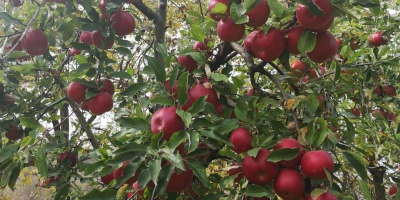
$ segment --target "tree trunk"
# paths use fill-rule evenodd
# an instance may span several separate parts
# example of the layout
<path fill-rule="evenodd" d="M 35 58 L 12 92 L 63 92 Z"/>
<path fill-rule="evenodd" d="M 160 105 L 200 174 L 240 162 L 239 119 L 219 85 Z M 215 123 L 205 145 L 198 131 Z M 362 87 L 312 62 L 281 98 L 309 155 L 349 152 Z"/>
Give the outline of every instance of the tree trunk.
<path fill-rule="evenodd" d="M 386 200 L 386 196 L 385 189 L 383 182 L 384 178 L 384 173 L 385 175 L 386 169 L 383 167 L 369 167 L 368 169 L 371 174 L 373 178 L 373 183 L 375 190 L 375 194 L 373 195 L 373 199 Z"/>
<path fill-rule="evenodd" d="M 155 20 L 154 41 L 154 45 L 153 47 L 155 56 L 163 66 L 164 62 L 164 61 L 162 57 L 156 50 L 156 49 L 159 44 L 163 44 L 165 40 L 166 25 L 167 9 L 167 0 L 158 0 L 158 4 L 157 13 L 159 16 L 159 18 Z"/>

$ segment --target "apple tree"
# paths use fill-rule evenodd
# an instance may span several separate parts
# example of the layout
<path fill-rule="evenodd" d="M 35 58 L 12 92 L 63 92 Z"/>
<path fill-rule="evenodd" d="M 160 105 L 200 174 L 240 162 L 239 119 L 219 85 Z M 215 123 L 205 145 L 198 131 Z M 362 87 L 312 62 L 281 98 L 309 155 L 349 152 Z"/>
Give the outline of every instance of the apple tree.
<path fill-rule="evenodd" d="M 35 167 L 40 177 L 37 187 L 54 188 L 53 199 L 246 199 L 321 200 L 380 199 L 400 199 L 397 187 L 400 182 L 400 101 L 398 92 L 400 88 L 400 7 L 399 2 L 387 0 L 296 0 L 198 0 L 194 1 L 100 0 L 8 0 L 0 6 L 0 134 L 0 159 L 1 187 L 13 190 L 23 168 Z"/>

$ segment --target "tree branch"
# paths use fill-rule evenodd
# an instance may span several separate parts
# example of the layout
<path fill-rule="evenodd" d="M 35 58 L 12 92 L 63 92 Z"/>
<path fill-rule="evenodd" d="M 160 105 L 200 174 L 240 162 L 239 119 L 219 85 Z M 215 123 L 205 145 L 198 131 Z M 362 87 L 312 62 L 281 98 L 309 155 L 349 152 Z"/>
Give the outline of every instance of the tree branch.
<path fill-rule="evenodd" d="M 218 46 L 220 46 L 218 53 L 215 56 L 208 64 L 210 67 L 211 71 L 215 71 L 223 64 L 224 64 L 234 57 L 234 56 L 228 59 L 227 60 L 229 54 L 233 55 L 231 53 L 233 50 L 230 43 L 228 42 L 224 42 Z"/>
<path fill-rule="evenodd" d="M 99 144 L 95 137 L 95 136 L 85 118 L 83 114 L 79 109 L 77 104 L 68 98 L 67 99 L 67 100 L 72 109 L 79 121 L 83 130 L 85 131 L 88 137 L 88 138 L 94 149 L 98 149 L 99 148 Z"/>
<path fill-rule="evenodd" d="M 268 64 L 270 64 L 279 74 L 283 75 L 285 74 L 276 64 L 272 62 L 268 62 Z M 294 85 L 290 83 L 289 84 L 294 91 L 296 96 L 300 93 L 299 92 L 298 88 Z"/>
<path fill-rule="evenodd" d="M 151 20 L 157 21 L 160 20 L 161 16 L 145 5 L 142 1 L 143 0 L 135 0 L 132 4 L 148 18 Z"/>

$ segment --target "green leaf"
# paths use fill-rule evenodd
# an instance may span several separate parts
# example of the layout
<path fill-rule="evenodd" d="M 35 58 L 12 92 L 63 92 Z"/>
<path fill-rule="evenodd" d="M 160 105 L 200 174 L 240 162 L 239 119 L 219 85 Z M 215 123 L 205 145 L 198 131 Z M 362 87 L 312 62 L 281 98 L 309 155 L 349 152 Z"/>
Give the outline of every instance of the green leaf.
<path fill-rule="evenodd" d="M 80 50 L 90 50 L 91 48 L 88 44 L 75 42 L 71 42 L 71 44 L 75 49 Z"/>
<path fill-rule="evenodd" d="M 151 101 L 152 103 L 157 104 L 172 106 L 174 105 L 174 103 L 170 98 L 162 96 L 157 96 L 151 99 Z"/>
<path fill-rule="evenodd" d="M 8 184 L 9 188 L 13 191 L 14 191 L 16 182 L 17 182 L 19 176 L 21 171 L 21 167 L 19 163 L 13 170 L 10 176 L 10 178 Z"/>
<path fill-rule="evenodd" d="M 192 132 L 188 133 L 190 132 L 186 133 L 190 136 L 188 136 L 189 140 L 189 144 L 188 153 L 190 153 L 196 150 L 198 146 L 199 142 L 199 138 L 200 134 L 197 132 Z"/>
<path fill-rule="evenodd" d="M 249 20 L 249 18 L 245 13 L 246 10 L 245 10 L 243 5 L 241 4 L 232 3 L 231 5 L 230 12 L 231 17 L 235 24 L 243 24 L 248 22 Z"/>
<path fill-rule="evenodd" d="M 343 152 L 343 155 L 349 163 L 356 171 L 361 178 L 365 181 L 368 179 L 366 168 L 367 163 L 366 162 L 361 156 L 353 152 L 345 151 L 347 152 Z"/>
<path fill-rule="evenodd" d="M 93 163 L 87 166 L 84 172 L 84 175 L 87 176 L 91 175 L 96 172 L 101 168 L 104 166 L 104 162 L 103 161 L 100 161 Z"/>
<path fill-rule="evenodd" d="M 114 49 L 120 54 L 122 54 L 130 57 L 132 56 L 132 52 L 127 48 L 123 47 L 118 47 Z"/>
<path fill-rule="evenodd" d="M 101 191 L 97 189 L 94 189 L 87 194 L 81 197 L 79 197 L 79 200 L 99 200 L 99 198 L 102 200 L 115 200 L 118 191 L 110 187 L 109 187 L 102 191 Z"/>
<path fill-rule="evenodd" d="M 141 171 L 138 178 L 138 182 L 139 188 L 145 188 L 148 182 L 151 180 L 150 171 L 149 169 L 146 169 Z"/>
<path fill-rule="evenodd" d="M 354 140 L 356 133 L 356 131 L 354 125 L 350 122 L 348 118 L 344 117 L 346 124 L 347 130 L 346 137 L 346 141 L 348 144 L 352 144 Z"/>
<path fill-rule="evenodd" d="M 171 176 L 174 172 L 175 171 L 175 167 L 172 165 L 167 165 L 163 167 L 159 175 L 159 179 L 158 184 L 155 189 L 156 189 L 157 194 L 163 194 L 167 186 Z"/>
<path fill-rule="evenodd" d="M 193 24 L 191 28 L 190 33 L 193 39 L 197 41 L 204 42 L 205 37 L 203 29 L 197 24 Z"/>
<path fill-rule="evenodd" d="M 206 188 L 211 188 L 210 180 L 209 180 L 207 176 L 206 171 L 203 164 L 199 161 L 196 159 L 190 158 L 187 160 L 187 164 L 190 169 L 193 170 L 194 174 L 198 177 L 203 186 L 208 187 Z"/>
<path fill-rule="evenodd" d="M 223 74 L 216 73 L 212 73 L 211 76 L 212 79 L 219 82 L 220 81 L 225 82 L 225 83 L 229 82 L 229 79 L 227 75 Z"/>
<path fill-rule="evenodd" d="M 247 185 L 247 186 L 244 191 L 244 193 L 246 196 L 257 197 L 265 197 L 265 196 L 272 199 L 274 198 L 274 194 L 270 188 L 263 187 L 256 185 Z"/>
<path fill-rule="evenodd" d="M 192 115 L 196 115 L 196 114 L 201 112 L 204 111 L 205 107 L 205 101 L 207 97 L 208 96 L 202 96 L 198 99 L 197 99 L 189 109 L 188 112 L 192 114 Z"/>
<path fill-rule="evenodd" d="M 131 85 L 126 89 L 120 93 L 121 95 L 126 96 L 132 96 L 136 95 L 136 93 L 145 89 L 149 86 L 148 85 L 147 83 L 137 83 L 132 85 Z"/>
<path fill-rule="evenodd" d="M 326 190 L 319 188 L 314 189 L 311 193 L 312 199 L 314 199 L 318 198 L 318 197 L 326 192 Z"/>
<path fill-rule="evenodd" d="M 371 195 L 370 190 L 366 182 L 362 180 L 358 180 L 360 188 L 360 190 L 361 190 L 363 194 L 365 199 L 368 200 L 372 200 L 372 199 Z"/>
<path fill-rule="evenodd" d="M 156 186 L 157 184 L 157 180 L 162 168 L 161 165 L 161 160 L 160 158 L 156 158 L 156 159 L 150 161 L 149 163 L 149 167 L 151 179 Z"/>
<path fill-rule="evenodd" d="M 186 139 L 187 135 L 184 131 L 179 131 L 181 132 L 177 132 L 172 135 L 168 142 L 168 147 L 170 150 L 174 150 Z"/>
<path fill-rule="evenodd" d="M 179 153 L 174 154 L 170 152 L 169 153 L 168 151 L 163 154 L 162 155 L 163 158 L 167 159 L 167 161 L 176 167 L 184 171 L 186 171 L 186 170 L 181 157 L 179 154 Z"/>
<path fill-rule="evenodd" d="M 153 69 L 156 76 L 157 81 L 163 83 L 165 83 L 164 82 L 166 78 L 166 74 L 165 69 L 161 64 L 155 57 L 151 57 L 146 55 L 144 55 L 144 57 L 147 61 L 149 66 Z"/>
<path fill-rule="evenodd" d="M 39 147 L 39 148 L 36 153 L 35 164 L 36 168 L 38 169 L 38 173 L 43 176 L 46 177 L 48 177 L 48 168 L 47 157 L 45 151 L 43 147 Z"/>
<path fill-rule="evenodd" d="M 295 158 L 299 155 L 300 149 L 301 148 L 283 148 L 285 149 L 280 149 L 274 150 L 269 154 L 266 160 L 267 161 L 273 162 L 276 163 L 280 161 L 286 161 L 291 160 Z"/>
<path fill-rule="evenodd" d="M 322 118 L 318 118 L 314 121 L 313 126 L 314 124 L 314 130 L 312 136 L 312 145 L 316 147 L 320 146 L 322 144 L 326 137 L 329 132 L 328 131 L 328 126 L 327 128 L 328 123 L 323 119 Z"/>
<path fill-rule="evenodd" d="M 247 0 L 243 2 L 244 9 L 246 10 L 246 14 L 247 13 L 253 10 L 260 2 L 261 1 L 266 1 L 264 0 Z"/>
<path fill-rule="evenodd" d="M 192 115 L 188 112 L 186 112 L 182 110 L 177 110 L 176 112 L 182 119 L 185 125 L 185 126 L 189 128 L 190 125 L 192 120 Z"/>
<path fill-rule="evenodd" d="M 239 102 L 235 105 L 234 110 L 234 112 L 236 116 L 239 120 L 246 121 L 247 121 L 248 117 L 247 114 L 248 108 L 246 104 L 247 103 Z"/>
<path fill-rule="evenodd" d="M 234 180 L 238 177 L 238 174 L 236 174 L 232 176 L 226 176 L 221 179 L 219 184 L 221 189 L 225 189 L 228 185 L 232 184 Z"/>
<path fill-rule="evenodd" d="M 137 152 L 146 151 L 147 147 L 143 145 L 139 144 L 135 142 L 130 142 L 132 143 L 129 143 L 115 151 L 114 154 L 118 155 L 119 154 L 129 152 Z"/>
<path fill-rule="evenodd" d="M 254 148 L 248 151 L 247 154 L 252 157 L 256 157 L 257 156 L 259 151 L 261 148 L 259 147 L 255 147 L 257 148 Z"/>
<path fill-rule="evenodd" d="M 280 106 L 279 102 L 274 99 L 266 97 L 264 97 L 260 99 L 259 102 L 260 103 L 266 104 L 274 106 Z"/>
<path fill-rule="evenodd" d="M 132 118 L 122 117 L 115 121 L 121 125 L 121 127 L 129 128 L 133 128 L 137 130 L 145 131 L 150 129 L 150 123 L 147 121 L 141 118 Z"/>
<path fill-rule="evenodd" d="M 217 132 L 212 130 L 202 130 L 200 131 L 201 135 L 211 138 L 224 143 L 225 144 L 226 144 L 231 147 L 233 147 L 233 145 L 228 138 L 227 138 L 223 136 Z"/>
<path fill-rule="evenodd" d="M 188 76 L 188 72 L 184 72 L 179 78 L 178 83 L 178 94 L 177 96 L 179 104 L 184 105 L 186 102 L 188 98 L 187 92 Z"/>
<path fill-rule="evenodd" d="M 301 35 L 299 40 L 298 43 L 298 47 L 299 51 L 303 54 L 313 51 L 314 47 L 315 49 L 316 42 L 316 38 L 317 38 L 315 34 L 308 30 L 305 30 Z"/>
<path fill-rule="evenodd" d="M 114 72 L 109 75 L 109 77 L 114 78 L 121 78 L 128 79 L 132 79 L 132 77 L 129 73 L 121 71 L 116 71 L 118 72 Z"/>
<path fill-rule="evenodd" d="M 232 131 L 237 128 L 239 123 L 237 119 L 225 119 L 217 122 L 217 127 L 216 131 L 221 134 L 228 133 Z"/>
<path fill-rule="evenodd" d="M 189 52 L 191 53 L 187 53 L 199 64 L 206 64 L 207 62 L 207 60 L 203 52 Z"/>
<path fill-rule="evenodd" d="M 330 68 L 333 69 L 333 68 L 335 69 L 335 73 L 334 80 L 335 82 L 339 80 L 341 73 L 341 67 L 339 64 L 338 66 L 336 62 L 332 62 Z"/>
<path fill-rule="evenodd" d="M 268 5 L 270 9 L 278 18 L 282 18 L 283 12 L 284 10 L 282 4 L 280 3 L 276 0 L 267 0 Z"/>
<path fill-rule="evenodd" d="M 210 11 L 210 14 L 225 14 L 225 13 L 227 10 L 227 5 L 222 3 L 217 3 L 214 8 Z"/>
<path fill-rule="evenodd" d="M 28 128 L 36 129 L 37 128 L 42 128 L 42 125 L 34 119 L 29 117 L 19 117 L 20 124 Z"/>
<path fill-rule="evenodd" d="M 142 158 L 137 158 L 124 167 L 123 171 L 123 175 L 117 180 L 116 185 L 118 187 L 125 183 L 128 179 L 134 176 L 137 170 L 142 163 L 143 162 Z"/>
<path fill-rule="evenodd" d="M 11 157 L 12 155 L 18 151 L 19 147 L 17 144 L 11 144 L 7 145 L 2 147 L 4 148 L 0 149 L 0 163 L 3 162 Z"/>
<path fill-rule="evenodd" d="M 313 95 L 309 95 L 307 99 L 305 99 L 302 101 L 302 105 L 306 110 L 312 114 L 313 114 L 317 111 L 319 106 L 319 102 L 316 96 L 317 95 L 311 94 Z"/>
<path fill-rule="evenodd" d="M 17 22 L 18 21 L 6 12 L 0 12 L 0 19 L 3 19 L 8 23 L 12 24 Z"/>
<path fill-rule="evenodd" d="M 17 163 L 12 163 L 14 164 L 9 165 L 4 171 L 1 178 L 1 187 L 3 188 L 9 183 L 10 177 L 12 174 L 12 173 L 17 166 Z"/>
<path fill-rule="evenodd" d="M 57 187 L 57 193 L 54 198 L 55 199 L 66 199 L 69 193 L 70 186 L 69 184 L 65 184 L 60 187 Z"/>

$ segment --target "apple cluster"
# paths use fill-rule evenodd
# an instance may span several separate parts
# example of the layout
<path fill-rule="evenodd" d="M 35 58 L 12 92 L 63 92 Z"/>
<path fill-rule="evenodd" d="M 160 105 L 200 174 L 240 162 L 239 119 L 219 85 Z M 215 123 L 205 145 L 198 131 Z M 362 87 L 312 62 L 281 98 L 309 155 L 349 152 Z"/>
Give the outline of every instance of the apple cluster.
<path fill-rule="evenodd" d="M 325 169 L 332 172 L 334 168 L 334 162 L 330 154 L 324 150 L 320 150 L 305 152 L 301 144 L 296 139 L 290 138 L 285 138 L 274 146 L 274 150 L 299 148 L 299 152 L 297 156 L 290 160 L 282 160 L 277 163 L 271 162 L 266 160 L 270 154 L 270 150 L 263 148 L 260 149 L 255 157 L 251 156 L 247 154 L 243 160 L 241 165 L 233 162 L 232 167 L 228 172 L 229 176 L 236 175 L 235 182 L 239 182 L 244 177 L 251 183 L 261 186 L 272 185 L 276 194 L 283 199 L 288 200 L 306 200 L 304 192 L 306 184 L 303 177 L 305 176 L 313 180 L 323 180 L 327 178 L 327 175 Z M 231 133 L 230 140 L 234 147 L 231 149 L 237 153 L 245 153 L 252 149 L 251 143 L 252 137 L 249 131 L 243 127 L 239 127 Z M 327 192 L 317 198 L 317 200 L 338 200 L 333 194 Z M 301 169 L 299 172 L 299 166 Z"/>
<path fill-rule="evenodd" d="M 91 88 L 83 84 L 76 82 L 71 82 L 67 90 L 67 96 L 73 101 L 80 104 L 82 110 L 89 111 L 95 115 L 101 115 L 111 110 L 113 106 L 113 101 L 112 96 L 115 92 L 114 85 L 111 80 L 105 78 L 101 78 L 100 81 L 102 84 L 102 88 Z M 96 93 L 96 95 L 88 99 L 86 97 L 87 90 L 90 90 Z"/>

